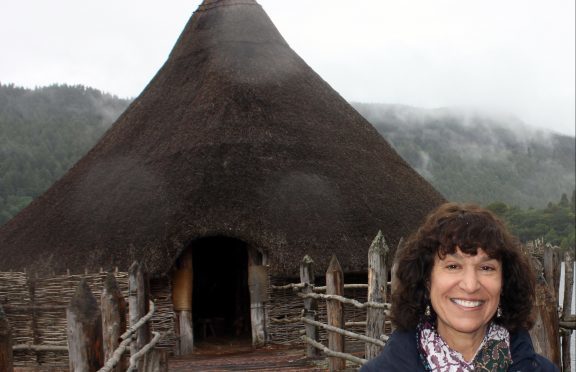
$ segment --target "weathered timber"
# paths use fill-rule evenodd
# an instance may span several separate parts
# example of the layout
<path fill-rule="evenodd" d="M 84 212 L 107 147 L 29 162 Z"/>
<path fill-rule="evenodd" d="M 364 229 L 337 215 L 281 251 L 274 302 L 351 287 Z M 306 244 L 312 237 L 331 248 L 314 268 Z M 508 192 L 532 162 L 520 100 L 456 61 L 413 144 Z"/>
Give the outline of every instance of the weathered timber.
<path fill-rule="evenodd" d="M 535 318 L 535 323 L 530 333 L 534 346 L 536 352 L 546 357 L 558 366 L 560 366 L 559 321 L 558 317 L 557 304 L 556 300 L 543 276 L 539 275 L 537 279 L 535 294 L 534 312 Z"/>
<path fill-rule="evenodd" d="M 250 310 L 251 322 L 252 342 L 253 346 L 261 346 L 265 344 L 267 339 L 266 330 L 266 309 L 265 304 L 267 299 L 268 289 L 268 273 L 267 266 L 263 266 L 263 256 L 256 248 L 248 247 L 248 281 L 250 297 Z"/>
<path fill-rule="evenodd" d="M 380 230 L 371 245 L 368 252 L 368 302 L 385 303 L 387 296 L 387 286 L 388 268 L 387 263 L 390 250 L 381 231 Z M 384 333 L 385 317 L 385 311 L 370 306 L 367 310 L 367 315 L 366 336 L 377 339 Z M 383 347 L 370 343 L 366 343 L 365 348 L 365 359 L 371 359 L 377 356 Z"/>
<path fill-rule="evenodd" d="M 566 320 L 571 316 L 571 304 L 574 282 L 574 258 L 570 252 L 566 252 L 564 256 L 565 276 L 562 312 L 562 318 L 560 323 L 561 327 Z M 571 337 L 573 330 L 565 329 L 562 335 L 561 343 L 562 347 L 562 366 L 564 371 L 571 371 Z"/>
<path fill-rule="evenodd" d="M 129 312 L 130 326 L 134 325 L 137 321 L 148 313 L 149 309 L 149 286 L 147 276 L 143 268 L 138 262 L 134 262 L 129 269 Z M 136 332 L 136 342 L 133 342 L 130 347 L 131 355 L 133 355 L 149 342 L 151 338 L 149 322 L 140 327 Z"/>
<path fill-rule="evenodd" d="M 143 357 L 142 364 L 142 372 L 164 372 L 168 371 L 168 355 L 166 350 L 156 348 L 150 351 Z"/>
<path fill-rule="evenodd" d="M 330 300 L 336 300 L 342 303 L 349 304 L 354 306 L 358 308 L 366 308 L 371 307 L 381 309 L 389 309 L 391 305 L 387 303 L 383 303 L 369 302 L 362 303 L 356 300 L 337 295 L 332 295 L 317 293 L 305 293 L 307 294 L 301 293 L 297 293 L 298 296 L 304 298 L 310 298 Z"/>
<path fill-rule="evenodd" d="M 148 354 L 150 354 L 155 346 L 161 338 L 160 333 L 156 332 L 152 332 L 153 336 L 149 343 L 145 345 L 136 353 L 130 356 L 130 364 L 127 372 L 139 371 L 144 372 L 159 372 L 153 368 L 155 363 L 154 361 L 150 361 L 148 364 L 151 369 L 147 369 L 145 366 Z M 150 355 L 148 358 L 152 358 Z"/>
<path fill-rule="evenodd" d="M 11 328 L 3 309 L 0 304 L 0 371 L 13 372 L 13 360 L 12 337 Z"/>
<path fill-rule="evenodd" d="M 300 282 L 305 285 L 302 290 L 304 294 L 313 292 L 313 287 L 315 283 L 314 266 L 314 262 L 310 256 L 306 255 L 303 259 L 300 265 Z M 304 298 L 304 318 L 315 321 L 317 317 L 318 305 L 316 299 L 312 298 Z M 313 324 L 306 323 L 305 326 L 306 336 L 311 339 L 318 341 L 318 328 Z M 316 357 L 319 353 L 318 349 L 311 344 L 307 344 L 307 357 Z"/>
<path fill-rule="evenodd" d="M 549 287 L 551 292 L 558 302 L 559 295 L 560 269 L 560 261 L 559 248 L 548 244 L 544 245 L 543 259 L 544 273 L 544 277 Z"/>
<path fill-rule="evenodd" d="M 193 352 L 194 346 L 193 325 L 192 312 L 188 310 L 183 310 L 179 311 L 176 311 L 176 324 L 179 337 L 179 346 L 178 355 L 185 355 L 189 354 Z"/>
<path fill-rule="evenodd" d="M 344 353 L 340 352 L 336 352 L 325 346 L 321 343 L 315 341 L 311 339 L 306 336 L 302 336 L 302 338 L 305 342 L 310 344 L 323 351 L 327 355 L 331 357 L 342 359 L 343 361 L 348 360 L 356 364 L 363 365 L 368 361 L 365 359 L 356 357 L 351 354 Z"/>
<path fill-rule="evenodd" d="M 399 253 L 403 248 L 404 246 L 404 242 L 403 238 L 401 238 L 395 250 L 394 255 L 393 262 L 391 266 L 391 279 L 390 290 L 391 294 L 390 296 L 391 300 L 396 288 L 397 288 L 398 283 L 396 275 L 397 267 L 397 260 L 396 258 L 398 257 Z M 395 328 L 395 327 L 393 323 L 391 326 L 392 332 Z"/>
<path fill-rule="evenodd" d="M 179 258 L 174 272 L 172 276 L 172 299 L 176 320 L 176 330 L 179 343 L 177 350 L 177 355 L 186 355 L 192 353 L 194 345 L 192 309 L 193 272 L 193 259 L 192 250 L 188 249 Z"/>
<path fill-rule="evenodd" d="M 363 341 L 366 343 L 369 343 L 377 345 L 381 347 L 385 346 L 384 341 L 370 337 L 360 334 L 349 331 L 336 327 L 331 326 L 317 321 L 310 320 L 306 318 L 301 318 L 301 321 L 307 324 L 312 324 L 330 331 L 338 333 L 345 336 Z"/>
<path fill-rule="evenodd" d="M 332 256 L 329 266 L 326 272 L 326 295 L 334 295 L 343 296 L 344 290 L 344 285 L 343 272 L 336 256 Z M 326 300 L 328 325 L 342 329 L 344 329 L 344 308 L 342 302 L 335 300 Z M 328 331 L 328 348 L 335 352 L 340 353 L 345 352 L 344 335 L 332 331 Z M 329 371 L 338 371 L 346 368 L 346 360 L 332 356 L 328 359 Z"/>
<path fill-rule="evenodd" d="M 113 357 L 114 352 L 119 346 L 121 341 L 120 337 L 126 330 L 126 320 L 127 306 L 123 296 L 112 273 L 108 273 L 104 282 L 104 287 L 101 296 L 102 328 L 103 326 L 103 341 L 104 357 L 106 362 Z M 118 372 L 124 371 L 126 368 L 125 364 L 126 360 L 120 359 L 113 371 Z"/>
<path fill-rule="evenodd" d="M 101 313 L 96 300 L 86 282 L 83 278 L 79 284 L 75 294 L 72 298 L 66 312 L 67 326 L 67 338 L 69 354 L 69 366 L 71 372 L 86 372 L 97 371 L 103 366 L 104 358 L 102 342 L 102 326 Z"/>

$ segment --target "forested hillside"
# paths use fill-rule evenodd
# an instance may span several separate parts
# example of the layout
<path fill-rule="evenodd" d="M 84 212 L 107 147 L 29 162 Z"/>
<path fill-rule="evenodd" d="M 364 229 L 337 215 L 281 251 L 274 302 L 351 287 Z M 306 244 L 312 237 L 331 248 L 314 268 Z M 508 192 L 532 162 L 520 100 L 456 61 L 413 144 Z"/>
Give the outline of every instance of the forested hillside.
<path fill-rule="evenodd" d="M 407 161 L 448 199 L 455 201 L 473 201 L 483 205 L 498 201 L 522 208 L 544 208 L 551 202 L 559 201 L 563 194 L 571 195 L 576 183 L 575 168 L 575 138 L 535 129 L 528 127 L 516 118 L 476 113 L 464 110 L 448 109 L 428 110 L 405 106 L 380 104 L 353 104 L 360 113 L 365 116 Z"/>
<path fill-rule="evenodd" d="M 92 147 L 110 125 L 123 111 L 129 102 L 93 89 L 80 86 L 50 86 L 32 90 L 0 84 L 0 224 L 4 223 L 59 178 L 84 154 Z"/>
<path fill-rule="evenodd" d="M 416 170 L 435 186 L 447 199 L 455 201 L 473 201 L 490 207 L 506 219 L 515 233 L 523 239 L 546 237 L 547 241 L 567 247 L 574 247 L 575 138 L 527 128 L 515 118 L 490 116 L 449 109 L 427 110 L 404 106 L 380 104 L 353 104 Z M 81 86 L 51 86 L 32 90 L 0 84 L 0 224 L 5 222 L 58 179 L 91 148 L 128 105 L 130 101 Z"/>

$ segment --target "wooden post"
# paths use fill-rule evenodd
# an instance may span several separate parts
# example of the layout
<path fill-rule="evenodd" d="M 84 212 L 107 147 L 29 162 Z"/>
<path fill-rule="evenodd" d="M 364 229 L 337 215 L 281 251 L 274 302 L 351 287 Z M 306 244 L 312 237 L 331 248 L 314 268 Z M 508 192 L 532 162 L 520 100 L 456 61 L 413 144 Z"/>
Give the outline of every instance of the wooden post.
<path fill-rule="evenodd" d="M 396 275 L 397 267 L 397 258 L 400 252 L 404 246 L 404 242 L 403 238 L 401 238 L 394 252 L 393 258 L 391 264 L 391 273 L 390 294 L 386 297 L 391 299 L 387 302 L 392 302 L 392 297 L 396 289 L 398 284 Z M 395 327 L 392 323 L 391 326 L 391 330 L 394 331 Z"/>
<path fill-rule="evenodd" d="M 141 367 L 138 371 L 145 372 L 168 372 L 168 360 L 167 353 L 165 350 L 154 348 L 156 349 L 151 350 L 142 358 Z"/>
<path fill-rule="evenodd" d="M 326 294 L 343 296 L 344 292 L 344 282 L 342 270 L 336 256 L 332 256 L 329 266 L 326 273 Z M 328 324 L 332 326 L 344 329 L 344 310 L 343 305 L 340 301 L 334 300 L 326 300 L 327 310 Z M 334 332 L 328 331 L 328 347 L 333 351 L 340 352 L 344 352 L 344 335 L 339 334 Z M 329 357 L 329 371 L 338 371 L 346 368 L 346 360 L 341 358 L 333 357 Z"/>
<path fill-rule="evenodd" d="M 570 253 L 571 252 L 566 252 L 564 257 L 565 269 L 565 281 L 562 312 L 562 320 L 567 319 L 571 313 L 571 306 L 574 281 L 574 259 Z M 572 330 L 565 329 L 562 338 L 562 366 L 564 371 L 571 371 L 571 340 Z"/>
<path fill-rule="evenodd" d="M 300 266 L 300 280 L 304 287 L 302 290 L 303 294 L 313 293 L 313 287 L 315 283 L 314 266 L 314 262 L 310 256 L 306 255 L 303 259 Z M 317 310 L 318 308 L 316 299 L 310 298 L 304 298 L 304 317 L 315 321 L 317 318 Z M 306 336 L 318 342 L 318 328 L 315 326 L 310 324 L 306 324 L 305 327 Z M 319 350 L 315 347 L 313 345 L 307 344 L 307 357 L 314 357 L 319 355 Z"/>
<path fill-rule="evenodd" d="M 252 342 L 253 346 L 261 346 L 265 344 L 267 339 L 266 328 L 266 314 L 265 305 L 268 295 L 268 272 L 267 267 L 262 265 L 263 257 L 261 253 L 253 247 L 248 247 L 248 280 L 250 299 L 250 310 L 251 322 Z"/>
<path fill-rule="evenodd" d="M 149 286 L 147 277 L 141 265 L 135 261 L 129 269 L 129 312 L 130 326 L 134 325 L 137 321 L 148 313 L 149 309 Z M 132 342 L 130 347 L 131 355 L 133 355 L 150 341 L 151 335 L 149 323 L 146 323 L 137 330 L 135 334 L 136 338 L 136 342 Z"/>
<path fill-rule="evenodd" d="M 559 367 L 560 364 L 559 326 L 558 311 L 557 312 L 558 305 L 556 299 L 552 293 L 542 274 L 537 271 L 537 278 L 534 308 L 535 323 L 530 333 L 534 346 L 536 352 L 546 357 Z"/>
<path fill-rule="evenodd" d="M 86 372 L 97 371 L 103 366 L 104 358 L 102 340 L 102 323 L 100 310 L 96 300 L 87 284 L 85 279 L 82 279 L 66 311 L 67 325 L 67 338 L 69 358 L 69 368 L 71 372 Z"/>
<path fill-rule="evenodd" d="M 126 319 L 127 307 L 126 302 L 121 292 L 118 287 L 115 277 L 112 273 L 108 273 L 104 282 L 104 288 L 101 295 L 101 305 L 103 336 L 103 345 L 105 362 L 109 360 L 120 343 L 120 337 L 126 330 Z M 121 359 L 112 371 L 119 372 L 126 370 L 126 359 Z"/>
<path fill-rule="evenodd" d="M 189 354 L 193 351 L 194 347 L 193 325 L 192 312 L 193 278 L 193 253 L 191 249 L 188 249 L 179 257 L 176 269 L 173 274 L 172 279 L 172 300 L 176 318 L 176 331 L 179 338 L 179 346 L 177 352 L 178 355 L 185 355 Z"/>
<path fill-rule="evenodd" d="M 10 325 L 8 321 L 1 305 L 0 306 L 0 371 L 13 372 L 13 360 L 12 337 Z"/>
<path fill-rule="evenodd" d="M 380 230 L 372 243 L 368 253 L 368 302 L 373 302 L 384 303 L 387 296 L 387 287 L 388 269 L 387 265 L 389 249 Z M 367 317 L 366 336 L 371 337 L 376 339 L 380 339 L 380 335 L 384 334 L 385 316 L 384 309 L 367 308 Z M 365 348 L 365 358 L 369 360 L 375 357 L 380 353 L 382 347 L 370 343 L 366 343 Z"/>
<path fill-rule="evenodd" d="M 555 296 L 556 300 L 558 300 L 560 276 L 560 261 L 559 248 L 551 246 L 549 243 L 544 246 L 543 262 L 544 266 L 544 277 L 546 281 L 549 286 L 551 293 Z"/>

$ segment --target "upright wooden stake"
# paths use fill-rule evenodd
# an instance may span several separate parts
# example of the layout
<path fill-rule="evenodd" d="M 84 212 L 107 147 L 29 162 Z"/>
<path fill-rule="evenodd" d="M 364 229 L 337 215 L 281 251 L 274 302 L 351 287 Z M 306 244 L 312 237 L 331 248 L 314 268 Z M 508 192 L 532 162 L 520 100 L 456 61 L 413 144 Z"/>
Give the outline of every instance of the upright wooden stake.
<path fill-rule="evenodd" d="M 559 248 L 547 244 L 544 248 L 544 254 L 543 258 L 544 268 L 544 277 L 546 281 L 549 286 L 551 292 L 555 297 L 558 301 L 559 288 L 560 276 L 560 263 Z"/>
<path fill-rule="evenodd" d="M 300 266 L 300 282 L 305 285 L 302 291 L 305 294 L 312 293 L 315 281 L 314 268 L 314 262 L 310 256 L 306 255 L 303 259 Z M 304 298 L 304 317 L 315 321 L 317 317 L 317 303 L 316 299 L 310 298 Z M 318 328 L 315 326 L 310 324 L 306 324 L 305 327 L 306 336 L 318 342 Z M 319 355 L 319 350 L 312 345 L 307 344 L 307 357 L 314 357 Z"/>
<path fill-rule="evenodd" d="M 141 371 L 146 372 L 168 372 L 168 359 L 167 352 L 162 349 L 155 348 L 149 351 L 143 358 L 141 366 Z"/>
<path fill-rule="evenodd" d="M 265 305 L 268 295 L 268 272 L 265 266 L 262 265 L 263 261 L 263 256 L 256 248 L 248 247 L 248 281 L 250 296 L 250 312 L 251 320 L 252 342 L 253 346 L 261 346 L 265 344 L 267 339 L 266 330 L 266 310 Z"/>
<path fill-rule="evenodd" d="M 562 314 L 562 319 L 567 319 L 571 313 L 571 304 L 574 282 L 574 259 L 570 253 L 566 251 L 564 260 L 565 266 L 565 281 Z M 562 366 L 564 371 L 571 371 L 571 340 L 572 330 L 565 329 L 564 333 L 562 336 Z"/>
<path fill-rule="evenodd" d="M 137 321 L 148 313 L 149 309 L 149 286 L 147 277 L 141 265 L 135 261 L 129 269 L 129 310 L 130 326 L 134 325 Z M 136 331 L 136 342 L 132 342 L 130 349 L 132 356 L 150 341 L 151 335 L 149 323 L 146 323 Z"/>
<path fill-rule="evenodd" d="M 326 273 L 326 294 L 343 296 L 344 292 L 344 285 L 343 272 L 336 256 L 332 256 L 329 266 Z M 334 300 L 326 300 L 327 310 L 328 324 L 332 326 L 344 329 L 344 310 L 343 305 L 340 301 Z M 334 332 L 328 331 L 328 347 L 333 351 L 340 352 L 344 352 L 344 335 L 339 334 Z M 346 368 L 346 363 L 345 359 L 334 357 L 329 357 L 329 371 L 338 371 Z"/>
<path fill-rule="evenodd" d="M 381 231 L 379 231 L 368 252 L 368 301 L 373 302 L 384 303 L 387 295 L 387 286 L 388 270 L 387 263 L 390 250 L 386 243 Z M 367 317 L 366 336 L 371 337 L 376 339 L 380 339 L 380 335 L 384 334 L 385 314 L 382 309 L 368 308 L 367 313 Z M 381 352 L 381 347 L 377 345 L 366 343 L 365 348 L 365 359 L 371 359 L 377 356 Z"/>
<path fill-rule="evenodd" d="M 190 248 L 180 255 L 176 269 L 173 274 L 172 279 L 172 300 L 176 318 L 176 330 L 179 337 L 179 345 L 177 353 L 180 355 L 186 355 L 191 353 L 194 348 L 193 325 L 192 312 L 193 278 L 193 253 Z"/>
<path fill-rule="evenodd" d="M 5 314 L 1 305 L 0 306 L 0 371 L 13 372 L 13 359 L 12 338 L 11 329 Z"/>
<path fill-rule="evenodd" d="M 541 273 L 537 277 L 534 311 L 535 317 L 535 323 L 530 333 L 534 346 L 536 352 L 545 356 L 558 366 L 560 366 L 559 323 L 557 307 L 558 307 L 557 301 Z"/>
<path fill-rule="evenodd" d="M 67 323 L 67 337 L 69 357 L 69 368 L 71 372 L 86 372 L 97 371 L 103 366 L 104 358 L 102 342 L 102 323 L 100 310 L 96 300 L 87 284 L 85 279 L 82 279 L 66 311 Z"/>
<path fill-rule="evenodd" d="M 397 288 L 398 282 L 396 275 L 397 269 L 397 258 L 400 252 L 404 246 L 403 244 L 404 242 L 403 238 L 401 238 L 394 252 L 393 257 L 390 264 L 391 268 L 391 274 L 390 295 L 386 296 L 390 299 L 388 302 L 392 302 L 393 296 Z M 391 326 L 392 331 L 396 328 L 393 323 Z"/>
<path fill-rule="evenodd" d="M 109 360 L 120 343 L 120 337 L 126 330 L 126 320 L 127 306 L 123 296 L 118 287 L 115 277 L 112 273 L 108 273 L 104 282 L 104 288 L 101 297 L 102 327 L 103 327 L 103 341 L 105 362 Z M 126 360 L 122 358 L 113 370 L 115 372 L 123 372 L 126 368 Z"/>

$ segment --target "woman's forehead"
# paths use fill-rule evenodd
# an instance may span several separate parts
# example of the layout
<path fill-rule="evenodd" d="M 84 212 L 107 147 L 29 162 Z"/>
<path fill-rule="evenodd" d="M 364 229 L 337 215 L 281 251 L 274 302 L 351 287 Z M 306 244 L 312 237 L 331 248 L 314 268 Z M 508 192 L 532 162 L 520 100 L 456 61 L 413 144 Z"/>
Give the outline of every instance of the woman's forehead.
<path fill-rule="evenodd" d="M 436 259 L 441 261 L 445 260 L 449 258 L 461 260 L 468 259 L 472 259 L 475 261 L 481 261 L 479 262 L 488 261 L 495 258 L 490 257 L 483 248 L 477 248 L 475 254 L 471 254 L 463 252 L 460 247 L 456 246 L 454 252 L 450 253 L 447 252 L 445 255 L 437 255 Z"/>

